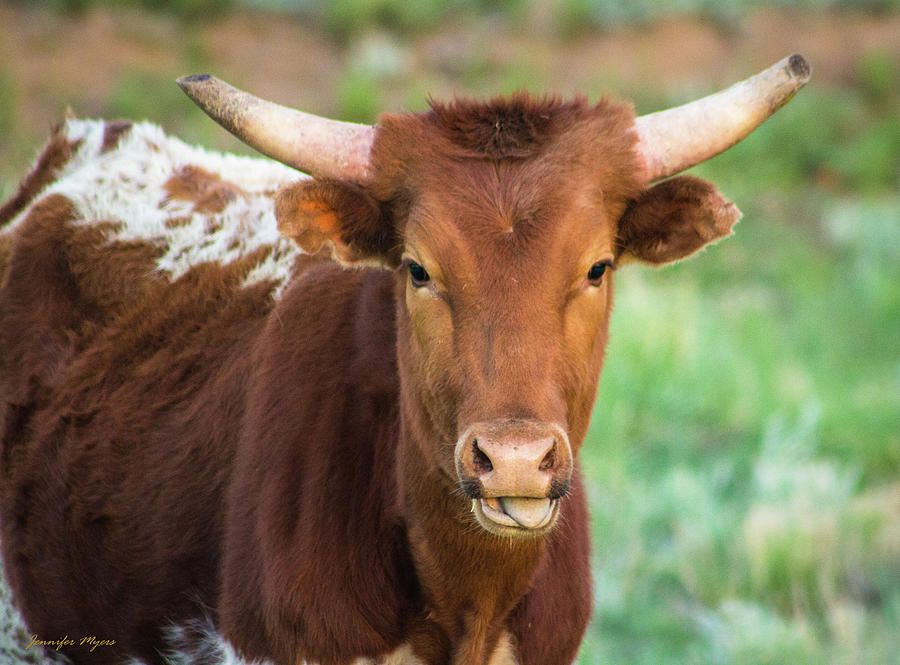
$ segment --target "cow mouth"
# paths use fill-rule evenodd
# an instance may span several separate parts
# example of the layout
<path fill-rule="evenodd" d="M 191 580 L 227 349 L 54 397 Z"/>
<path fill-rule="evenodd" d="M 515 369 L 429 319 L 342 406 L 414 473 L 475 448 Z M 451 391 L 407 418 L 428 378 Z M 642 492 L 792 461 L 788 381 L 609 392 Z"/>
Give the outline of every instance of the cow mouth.
<path fill-rule="evenodd" d="M 473 510 L 481 526 L 487 530 L 500 535 L 515 535 L 524 536 L 537 535 L 546 531 L 554 524 L 559 512 L 559 499 L 518 497 L 497 497 L 495 498 L 484 498 L 473 500 Z"/>

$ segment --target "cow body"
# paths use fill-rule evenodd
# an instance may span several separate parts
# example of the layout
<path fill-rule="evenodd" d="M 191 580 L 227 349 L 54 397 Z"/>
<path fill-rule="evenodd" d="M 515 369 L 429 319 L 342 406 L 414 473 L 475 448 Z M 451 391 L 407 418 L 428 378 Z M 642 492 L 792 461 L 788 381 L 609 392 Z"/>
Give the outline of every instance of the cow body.
<path fill-rule="evenodd" d="M 205 154 L 165 137 L 158 129 L 146 125 L 120 130 L 114 125 L 70 121 L 54 136 L 34 174 L 56 183 L 12 222 L 4 239 L 10 253 L 3 306 L 4 478 L 3 542 L 10 582 L 32 632 L 42 636 L 108 633 L 123 649 L 95 649 L 92 657 L 121 656 L 132 647 L 149 655 L 165 645 L 158 631 L 215 601 L 224 515 L 224 491 L 244 408 L 243 393 L 254 329 L 259 330 L 273 305 L 272 292 L 287 275 L 277 263 L 279 251 L 293 262 L 291 244 L 279 243 L 266 190 L 296 177 L 285 168 Z M 244 189 L 221 180 L 222 174 L 241 180 Z M 197 436 L 176 433 L 187 425 Z M 225 259 L 220 263 L 204 262 L 205 256 Z M 181 588 L 173 605 L 171 589 Z"/>
<path fill-rule="evenodd" d="M 66 651 L 77 662 L 117 662 L 127 654 L 160 663 L 169 633 L 205 617 L 242 656 L 283 664 L 352 662 L 553 665 L 573 662 L 589 619 L 591 602 L 587 509 L 576 457 L 587 428 L 606 342 L 612 295 L 611 267 L 632 257 L 653 264 L 679 258 L 729 231 L 737 210 L 704 181 L 678 178 L 648 190 L 633 150 L 632 116 L 626 107 L 520 100 L 433 108 L 427 115 L 385 117 L 373 153 L 374 183 L 301 180 L 290 170 L 259 160 L 213 155 L 187 147 L 149 127 L 71 121 L 58 131 L 19 193 L 2 211 L 8 219 L 0 243 L 4 273 L 0 302 L 3 557 L 12 588 L 31 632 L 43 639 L 63 634 L 115 639 L 115 648 Z"/>

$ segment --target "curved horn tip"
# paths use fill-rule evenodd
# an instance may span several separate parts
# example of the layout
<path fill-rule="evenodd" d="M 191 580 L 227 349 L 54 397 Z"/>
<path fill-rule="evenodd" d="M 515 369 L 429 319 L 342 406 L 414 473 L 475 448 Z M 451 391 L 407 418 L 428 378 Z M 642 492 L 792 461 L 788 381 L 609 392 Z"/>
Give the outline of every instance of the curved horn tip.
<path fill-rule="evenodd" d="M 194 84 L 205 82 L 212 78 L 212 75 L 203 73 L 205 74 L 194 74 L 186 75 L 176 79 L 176 83 L 183 89 Z"/>
<path fill-rule="evenodd" d="M 812 69 L 808 61 L 801 54 L 793 54 L 788 57 L 787 67 L 791 75 L 799 80 L 803 83 L 806 83 L 810 77 Z"/>

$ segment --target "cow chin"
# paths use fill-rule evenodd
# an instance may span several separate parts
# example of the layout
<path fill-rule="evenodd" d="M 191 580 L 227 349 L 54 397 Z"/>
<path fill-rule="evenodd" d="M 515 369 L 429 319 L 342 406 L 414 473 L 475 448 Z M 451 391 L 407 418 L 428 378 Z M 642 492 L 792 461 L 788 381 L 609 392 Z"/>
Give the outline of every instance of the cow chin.
<path fill-rule="evenodd" d="M 480 526 L 493 535 L 521 538 L 532 538 L 546 534 L 552 529 L 558 518 L 560 506 L 560 500 L 556 498 L 499 497 L 495 498 L 478 498 L 472 500 L 472 510 Z"/>

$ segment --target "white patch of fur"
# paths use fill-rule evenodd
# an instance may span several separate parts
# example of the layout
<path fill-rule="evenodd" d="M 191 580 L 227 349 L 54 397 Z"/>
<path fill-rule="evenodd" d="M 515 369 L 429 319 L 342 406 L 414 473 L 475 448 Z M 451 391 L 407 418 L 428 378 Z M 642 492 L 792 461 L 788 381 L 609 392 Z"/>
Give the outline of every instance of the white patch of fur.
<path fill-rule="evenodd" d="M 166 648 L 163 652 L 168 665 L 274 665 L 268 660 L 245 660 L 239 656 L 233 646 L 216 631 L 210 619 L 200 619 L 185 626 L 172 626 L 165 631 Z M 142 661 L 131 660 L 126 665 L 144 665 Z"/>
<path fill-rule="evenodd" d="M 12 592 L 6 581 L 2 565 L 0 565 L 0 662 L 4 665 L 65 665 L 71 662 L 62 653 L 54 651 L 45 652 L 40 646 L 31 646 L 31 634 L 26 627 L 18 610 L 13 603 Z"/>
<path fill-rule="evenodd" d="M 351 665 L 426 665 L 413 652 L 412 647 L 408 644 L 403 644 L 394 651 L 387 655 L 377 659 L 361 658 L 354 661 Z"/>
<path fill-rule="evenodd" d="M 172 626 L 165 631 L 165 643 L 160 647 L 170 665 L 274 665 L 269 661 L 248 661 L 239 656 L 233 646 L 218 633 L 209 618 L 197 620 L 186 625 Z M 71 662 L 60 652 L 47 653 L 36 647 L 28 648 L 30 635 L 12 601 L 11 594 L 0 565 L 0 665 L 60 665 Z M 409 644 L 403 644 L 393 652 L 377 659 L 359 658 L 351 665 L 425 665 L 414 653 Z M 501 638 L 489 665 L 516 665 L 517 661 L 511 655 L 512 646 L 508 634 Z M 146 665 L 143 661 L 131 658 L 122 665 Z M 316 665 L 300 662 L 296 665 Z"/>
<path fill-rule="evenodd" d="M 78 224 L 88 226 L 105 222 L 120 222 L 121 230 L 107 235 L 109 241 L 145 241 L 162 248 L 164 252 L 157 262 L 157 269 L 174 281 L 198 264 L 208 262 L 225 265 L 261 247 L 271 248 L 269 255 L 249 272 L 244 285 L 270 280 L 277 282 L 276 299 L 288 280 L 293 263 L 300 251 L 296 245 L 279 234 L 274 214 L 272 194 L 283 185 L 308 176 L 269 160 L 218 153 L 191 146 L 165 134 L 160 128 L 149 123 L 137 123 L 120 137 L 117 147 L 102 153 L 105 122 L 69 119 L 62 130 L 69 141 L 81 140 L 80 146 L 56 179 L 42 194 L 62 194 L 74 202 L 80 217 Z M 165 183 L 187 166 L 197 166 L 241 188 L 247 195 L 235 197 L 220 213 L 193 213 L 191 201 L 166 201 Z M 11 233 L 27 214 L 27 209 L 2 231 Z M 172 218 L 185 218 L 187 223 L 169 228 L 165 222 Z"/>
<path fill-rule="evenodd" d="M 487 665 L 518 665 L 518 660 L 513 642 L 512 637 L 508 632 L 504 632 L 501 636 L 495 649 Z"/>
<path fill-rule="evenodd" d="M 248 661 L 241 658 L 230 643 L 216 631 L 210 620 L 206 619 L 194 622 L 185 626 L 173 626 L 166 631 L 166 641 L 169 647 L 164 654 L 169 665 L 273 665 L 270 660 L 257 661 Z M 354 661 L 351 665 L 425 665 L 413 653 L 409 644 L 403 644 L 391 654 L 375 659 L 361 658 Z M 132 660 L 126 665 L 145 665 L 139 661 Z M 296 665 L 315 665 L 315 663 L 301 661 Z"/>

